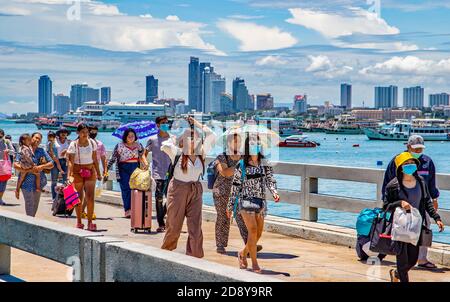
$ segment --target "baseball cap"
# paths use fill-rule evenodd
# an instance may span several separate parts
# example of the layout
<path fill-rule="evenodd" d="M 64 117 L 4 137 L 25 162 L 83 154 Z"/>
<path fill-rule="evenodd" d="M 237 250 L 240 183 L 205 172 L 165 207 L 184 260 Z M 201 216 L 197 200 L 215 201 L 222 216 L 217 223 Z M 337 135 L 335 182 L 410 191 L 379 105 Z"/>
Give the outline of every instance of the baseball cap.
<path fill-rule="evenodd" d="M 424 140 L 422 136 L 418 135 L 411 135 L 408 140 L 408 141 L 407 145 L 414 149 L 418 148 L 422 148 L 422 149 L 426 148 L 424 144 Z"/>

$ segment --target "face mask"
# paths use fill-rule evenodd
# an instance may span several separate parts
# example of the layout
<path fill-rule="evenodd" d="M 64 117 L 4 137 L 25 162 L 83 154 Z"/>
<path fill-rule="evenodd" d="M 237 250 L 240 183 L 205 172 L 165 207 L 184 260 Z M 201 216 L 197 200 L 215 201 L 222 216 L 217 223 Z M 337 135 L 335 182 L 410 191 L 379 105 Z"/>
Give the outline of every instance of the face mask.
<path fill-rule="evenodd" d="M 417 167 L 416 164 L 407 164 L 409 165 L 404 165 L 403 168 L 403 172 L 408 175 L 412 175 L 417 171 Z"/>
<path fill-rule="evenodd" d="M 415 159 L 419 159 L 422 155 L 422 153 L 418 153 L 410 152 L 410 153 Z"/>
<path fill-rule="evenodd" d="M 163 125 L 159 125 L 161 126 L 159 127 L 161 131 L 166 132 L 170 131 L 169 130 L 169 124 L 161 124 Z"/>
<path fill-rule="evenodd" d="M 249 151 L 250 155 L 256 155 L 260 153 L 261 149 L 262 148 L 258 145 L 250 145 L 249 147 Z"/>
<path fill-rule="evenodd" d="M 89 135 L 91 139 L 95 139 L 96 138 L 98 133 L 90 133 L 90 135 Z"/>

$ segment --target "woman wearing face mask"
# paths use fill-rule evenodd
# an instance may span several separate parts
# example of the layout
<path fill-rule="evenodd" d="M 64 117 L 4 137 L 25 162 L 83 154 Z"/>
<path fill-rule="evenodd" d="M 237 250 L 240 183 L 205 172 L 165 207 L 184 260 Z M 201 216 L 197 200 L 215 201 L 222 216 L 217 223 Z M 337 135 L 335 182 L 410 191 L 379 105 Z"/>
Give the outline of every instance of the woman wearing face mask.
<path fill-rule="evenodd" d="M 410 210 L 413 207 L 418 209 L 423 219 L 427 213 L 435 220 L 441 232 L 444 230 L 444 226 L 439 216 L 433 206 L 433 203 L 426 183 L 422 177 L 417 174 L 417 166 L 420 164 L 418 160 L 412 156 L 410 152 L 404 152 L 395 157 L 396 173 L 396 177 L 387 184 L 384 200 L 384 210 L 389 211 L 393 214 L 397 207 L 401 207 L 406 210 Z M 419 254 L 420 238 L 417 246 L 409 243 L 401 243 L 402 246 L 400 255 L 397 256 L 397 269 L 390 271 L 391 282 L 409 282 L 408 271 L 416 265 Z"/>
<path fill-rule="evenodd" d="M 238 253 L 239 265 L 241 269 L 246 269 L 248 265 L 247 260 L 247 256 L 249 252 L 252 262 L 252 270 L 257 273 L 262 273 L 257 260 L 257 243 L 261 237 L 264 225 L 264 218 L 267 213 L 266 186 L 272 194 L 275 202 L 279 202 L 279 197 L 276 187 L 276 181 L 273 176 L 273 170 L 262 154 L 259 136 L 255 135 L 250 135 L 245 142 L 245 151 L 243 161 L 243 166 L 245 170 L 245 176 L 242 181 L 242 175 L 241 162 L 235 170 L 232 187 L 227 209 L 229 218 L 234 210 L 237 196 L 238 197 L 237 210 L 242 216 L 248 231 L 248 237 L 247 242 L 243 250 Z"/>
<path fill-rule="evenodd" d="M 185 131 L 180 140 L 179 146 L 175 145 L 172 140 L 168 140 L 162 143 L 161 150 L 169 156 L 174 168 L 173 172 L 173 176 L 169 184 L 167 198 L 167 209 L 166 232 L 161 249 L 172 250 L 176 249 L 178 240 L 180 235 L 185 217 L 187 218 L 187 224 L 189 236 L 187 241 L 186 254 L 192 256 L 200 258 L 204 256 L 203 246 L 202 221 L 202 195 L 203 191 L 200 179 L 204 173 L 205 165 L 205 157 L 211 148 L 215 140 L 215 135 L 208 127 L 204 126 L 193 118 L 189 117 L 187 121 L 191 124 L 191 129 Z"/>
<path fill-rule="evenodd" d="M 137 139 L 137 135 L 134 129 L 130 128 L 123 133 L 122 142 L 118 143 L 115 147 L 110 160 L 109 160 L 106 171 L 110 170 L 115 163 L 116 165 L 116 178 L 120 185 L 125 215 L 125 218 L 131 218 L 131 189 L 129 185 L 130 178 L 132 174 L 139 166 L 140 162 L 145 163 L 143 158 L 144 154 L 144 149 L 141 143 Z M 106 180 L 109 174 L 105 173 L 103 178 Z"/>

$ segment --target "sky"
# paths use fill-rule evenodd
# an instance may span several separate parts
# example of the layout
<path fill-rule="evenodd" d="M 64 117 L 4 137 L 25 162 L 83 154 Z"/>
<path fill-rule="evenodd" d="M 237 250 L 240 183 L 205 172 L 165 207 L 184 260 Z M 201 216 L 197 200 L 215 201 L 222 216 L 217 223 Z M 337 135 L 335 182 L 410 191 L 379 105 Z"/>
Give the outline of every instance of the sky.
<path fill-rule="evenodd" d="M 450 92 L 450 1 L 424 0 L 216 0 L 169 1 L 165 0 L 82 0 L 78 1 L 58 0 L 0 0 L 0 112 L 8 113 L 37 111 L 38 78 L 46 73 L 53 80 L 53 93 L 69 94 L 71 84 L 87 83 L 92 87 L 112 86 L 112 101 L 131 102 L 145 99 L 145 76 L 151 74 L 159 79 L 159 97 L 188 98 L 188 65 L 190 56 L 198 56 L 202 62 L 211 62 L 217 72 L 227 79 L 227 92 L 231 92 L 232 79 L 238 76 L 244 78 L 251 94 L 272 93 L 276 103 L 291 103 L 295 94 L 307 94 L 309 103 L 315 105 L 328 101 L 339 105 L 340 83 L 353 84 L 353 105 L 371 107 L 374 103 L 374 86 L 399 85 L 399 100 L 402 100 L 402 88 L 420 85 L 425 86 L 426 104 L 430 93 Z"/>

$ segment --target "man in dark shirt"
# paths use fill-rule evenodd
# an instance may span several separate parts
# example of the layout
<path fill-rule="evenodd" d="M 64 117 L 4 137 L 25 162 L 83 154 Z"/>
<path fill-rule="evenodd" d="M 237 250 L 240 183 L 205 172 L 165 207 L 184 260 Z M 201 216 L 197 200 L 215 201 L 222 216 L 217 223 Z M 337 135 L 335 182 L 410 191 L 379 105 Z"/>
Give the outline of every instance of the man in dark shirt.
<path fill-rule="evenodd" d="M 411 155 L 420 161 L 420 165 L 418 168 L 418 174 L 423 177 L 427 185 L 436 210 L 438 209 L 438 203 L 439 191 L 436 185 L 436 173 L 435 166 L 431 158 L 422 153 L 425 149 L 424 140 L 420 135 L 413 135 L 409 137 L 407 145 L 407 151 L 411 153 Z M 396 176 L 395 157 L 390 161 L 385 173 L 382 189 L 382 195 L 384 199 L 386 185 Z M 427 269 L 433 269 L 437 267 L 427 259 L 427 255 L 428 247 L 420 247 L 419 258 L 418 263 L 419 267 Z M 430 220 L 428 214 L 426 223 L 429 227 L 430 224 Z"/>

